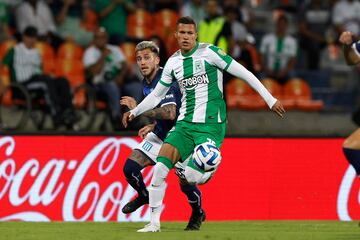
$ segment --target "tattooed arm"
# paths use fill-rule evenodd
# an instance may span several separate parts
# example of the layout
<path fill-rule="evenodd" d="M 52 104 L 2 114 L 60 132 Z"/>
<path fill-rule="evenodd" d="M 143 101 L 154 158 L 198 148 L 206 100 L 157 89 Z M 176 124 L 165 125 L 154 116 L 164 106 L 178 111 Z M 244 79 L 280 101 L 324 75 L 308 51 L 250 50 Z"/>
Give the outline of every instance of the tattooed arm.
<path fill-rule="evenodd" d="M 154 119 L 163 120 L 175 120 L 176 118 L 176 105 L 174 104 L 168 104 L 161 107 L 146 111 L 143 115 Z"/>

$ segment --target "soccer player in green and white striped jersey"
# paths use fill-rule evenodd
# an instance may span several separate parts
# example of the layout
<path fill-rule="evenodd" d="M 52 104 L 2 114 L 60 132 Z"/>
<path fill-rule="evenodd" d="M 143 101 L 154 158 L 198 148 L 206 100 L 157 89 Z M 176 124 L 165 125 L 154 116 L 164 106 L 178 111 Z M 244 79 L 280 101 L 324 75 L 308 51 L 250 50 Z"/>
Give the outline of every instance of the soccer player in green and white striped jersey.
<path fill-rule="evenodd" d="M 282 117 L 285 111 L 281 103 L 271 95 L 256 77 L 220 49 L 210 44 L 196 42 L 197 36 L 196 23 L 189 17 L 183 17 L 178 20 L 175 35 L 180 48 L 166 63 L 161 79 L 152 93 L 145 98 L 136 108 L 124 114 L 123 123 L 125 127 L 132 119 L 146 111 L 155 107 L 165 95 L 173 81 L 177 81 L 183 94 L 179 116 L 175 127 L 169 133 L 162 146 L 154 168 L 154 172 L 149 189 L 149 204 L 151 208 L 151 222 L 137 232 L 155 232 L 160 231 L 160 217 L 162 202 L 165 192 L 165 180 L 169 171 L 176 162 L 185 160 L 191 155 L 195 146 L 207 142 L 211 142 L 219 148 L 224 140 L 225 134 L 226 108 L 223 96 L 223 76 L 222 71 L 224 70 L 237 77 L 245 80 L 259 93 L 266 102 L 270 109 Z M 197 183 L 203 172 L 194 166 L 189 166 L 185 170 L 186 179 L 190 183 Z M 201 222 L 204 218 L 200 215 L 194 217 Z"/>

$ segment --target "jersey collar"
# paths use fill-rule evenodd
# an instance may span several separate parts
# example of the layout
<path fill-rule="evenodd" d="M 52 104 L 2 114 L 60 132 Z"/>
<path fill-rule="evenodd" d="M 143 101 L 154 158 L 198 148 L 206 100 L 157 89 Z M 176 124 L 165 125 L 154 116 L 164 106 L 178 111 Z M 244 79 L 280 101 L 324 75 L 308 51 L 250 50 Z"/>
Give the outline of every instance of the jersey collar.
<path fill-rule="evenodd" d="M 186 53 L 185 54 L 180 51 L 182 55 L 182 56 L 187 57 L 191 56 L 198 48 L 199 44 L 197 41 L 195 46 L 190 52 Z"/>

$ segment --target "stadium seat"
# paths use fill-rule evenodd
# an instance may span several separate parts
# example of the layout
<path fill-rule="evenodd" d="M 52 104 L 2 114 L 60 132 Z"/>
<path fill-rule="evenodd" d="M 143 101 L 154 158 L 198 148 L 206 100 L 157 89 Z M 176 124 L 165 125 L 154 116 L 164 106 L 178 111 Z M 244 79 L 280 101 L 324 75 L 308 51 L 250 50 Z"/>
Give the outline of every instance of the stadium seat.
<path fill-rule="evenodd" d="M 11 39 L 9 40 L 8 40 L 0 44 L 0 59 L 3 59 L 8 50 L 14 46 L 15 46 L 16 42 L 15 40 Z"/>
<path fill-rule="evenodd" d="M 179 16 L 175 11 L 168 9 L 162 9 L 164 10 L 158 11 L 155 15 L 155 21 L 154 26 L 156 26 L 156 34 L 166 42 L 167 38 L 175 31 L 176 27 L 176 23 Z"/>
<path fill-rule="evenodd" d="M 129 64 L 134 64 L 136 62 L 135 55 L 135 47 L 136 47 L 135 43 L 131 42 L 125 42 L 121 44 L 120 47 L 124 54 Z"/>
<path fill-rule="evenodd" d="M 274 97 L 279 98 L 282 94 L 282 88 L 280 84 L 275 80 L 270 78 L 266 78 L 261 80 L 262 83 L 265 87 Z"/>
<path fill-rule="evenodd" d="M 132 14 L 128 15 L 127 20 L 127 31 L 128 37 L 139 39 L 143 39 L 148 38 L 152 35 L 153 35 L 153 28 L 154 30 L 153 23 L 153 18 L 150 13 L 143 9 L 138 9 Z"/>
<path fill-rule="evenodd" d="M 53 75 L 55 72 L 55 52 L 51 45 L 47 44 L 49 43 L 39 41 L 38 43 L 37 41 L 36 47 L 39 51 L 42 58 L 43 68 L 43 72 L 47 74 Z"/>
<path fill-rule="evenodd" d="M 248 110 L 253 110 L 264 109 L 266 106 L 266 104 L 262 99 L 245 81 L 235 78 L 234 77 L 226 86 L 227 100 L 227 104 L 229 108 L 233 108 L 237 107 L 241 109 Z"/>
<path fill-rule="evenodd" d="M 3 86 L 8 86 L 10 83 L 10 74 L 9 67 L 6 65 L 2 65 L 0 70 L 1 78 L 1 79 Z"/>
<path fill-rule="evenodd" d="M 79 46 L 75 43 L 71 41 L 67 41 L 60 46 L 57 53 L 57 57 L 58 59 L 69 60 L 73 60 L 77 59 L 78 60 L 82 60 L 83 54 L 84 51 L 82 47 Z"/>
<path fill-rule="evenodd" d="M 178 49 L 178 44 L 176 39 L 174 35 L 170 35 L 167 39 L 166 44 L 166 48 L 168 55 L 169 56 L 170 56 L 176 52 L 179 48 Z"/>
<path fill-rule="evenodd" d="M 155 34 L 161 38 L 166 44 L 166 49 L 170 56 L 173 53 L 177 50 L 177 45 L 176 40 L 173 35 L 174 32 L 176 28 L 176 23 L 179 16 L 175 11 L 168 9 L 164 9 L 160 11 L 158 11 L 155 15 L 155 26 L 157 26 L 155 30 Z"/>
<path fill-rule="evenodd" d="M 97 29 L 98 25 L 98 16 L 96 12 L 94 10 L 87 8 L 85 11 L 85 15 L 84 19 L 81 24 L 81 26 L 85 28 L 86 30 L 91 31 L 95 31 Z"/>
<path fill-rule="evenodd" d="M 57 61 L 56 76 L 60 77 L 64 77 L 68 80 L 71 87 L 73 89 L 85 83 L 84 71 L 84 67 L 82 61 L 80 60 L 64 60 L 58 59 Z"/>
<path fill-rule="evenodd" d="M 5 87 L 9 85 L 10 83 L 10 75 L 9 70 L 7 66 L 3 65 L 1 68 L 1 77 L 2 85 Z M 1 105 L 2 104 L 8 106 L 12 104 L 12 93 L 11 91 L 7 91 L 6 93 L 5 91 L 5 96 L 3 97 Z"/>
<path fill-rule="evenodd" d="M 294 105 L 293 107 L 300 110 L 309 111 L 318 111 L 322 109 L 323 109 L 324 105 L 323 101 L 319 100 L 314 100 L 312 99 L 311 90 L 309 86 L 306 82 L 305 80 L 298 78 L 294 78 L 292 79 L 291 79 L 284 85 L 283 90 L 283 94 L 282 101 L 285 109 L 288 103 L 288 102 L 292 102 Z"/>
<path fill-rule="evenodd" d="M 46 60 L 51 59 L 55 59 L 55 53 L 53 48 L 52 47 L 52 46 L 45 42 L 40 41 L 36 43 L 36 47 L 39 51 L 42 58 Z"/>
<path fill-rule="evenodd" d="M 66 77 L 69 81 L 71 87 L 75 87 L 84 83 L 85 83 L 83 62 L 80 60 L 66 60 L 58 59 L 57 61 L 56 76 L 61 77 Z"/>

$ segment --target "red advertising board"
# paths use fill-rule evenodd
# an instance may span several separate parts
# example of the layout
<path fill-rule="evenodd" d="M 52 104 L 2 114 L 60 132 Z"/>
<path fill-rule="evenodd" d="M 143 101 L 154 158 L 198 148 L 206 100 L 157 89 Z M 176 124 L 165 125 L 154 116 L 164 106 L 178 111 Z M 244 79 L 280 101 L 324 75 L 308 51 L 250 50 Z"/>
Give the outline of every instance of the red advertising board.
<path fill-rule="evenodd" d="M 213 179 L 200 187 L 208 220 L 303 219 L 344 220 L 360 219 L 359 193 L 360 185 L 354 171 L 347 163 L 342 153 L 341 146 L 343 139 L 263 139 L 233 138 L 225 140 L 221 149 L 223 160 Z M 9 136 L 0 138 L 0 220 L 53 221 L 149 221 L 149 210 L 146 206 L 131 214 L 125 215 L 121 213 L 121 207 L 136 195 L 133 189 L 126 183 L 122 171 L 123 164 L 134 147 L 139 143 L 140 139 L 131 137 L 93 137 L 71 136 Z M 191 211 L 185 196 L 180 190 L 176 176 L 172 171 L 168 179 L 162 220 L 187 220 Z M 145 181 L 149 184 L 152 174 L 151 167 L 143 172 Z"/>

